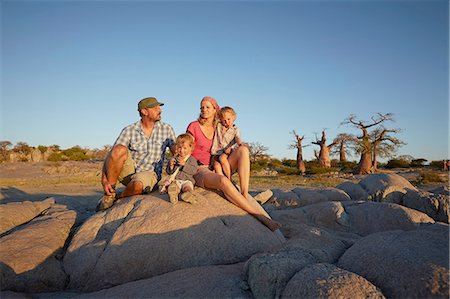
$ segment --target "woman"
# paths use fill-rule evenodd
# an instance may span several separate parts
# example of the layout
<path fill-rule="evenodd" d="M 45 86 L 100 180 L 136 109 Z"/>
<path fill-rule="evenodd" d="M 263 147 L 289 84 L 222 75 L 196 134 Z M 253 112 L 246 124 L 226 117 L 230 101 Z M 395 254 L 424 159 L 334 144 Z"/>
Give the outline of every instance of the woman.
<path fill-rule="evenodd" d="M 197 173 L 194 177 L 197 185 L 204 188 L 217 189 L 221 190 L 229 201 L 252 215 L 273 231 L 278 230 L 281 225 L 277 222 L 271 219 L 267 213 L 248 193 L 250 169 L 249 155 L 248 148 L 244 146 L 240 146 L 230 154 L 229 161 L 232 173 L 237 170 L 239 176 L 242 194 L 238 191 L 229 179 L 223 175 L 216 174 L 208 168 L 211 156 L 210 152 L 215 130 L 215 126 L 217 122 L 217 114 L 219 107 L 216 101 L 211 97 L 204 97 L 201 102 L 200 109 L 200 115 L 197 121 L 191 122 L 186 130 L 195 137 L 195 147 L 192 154 L 202 165 Z"/>

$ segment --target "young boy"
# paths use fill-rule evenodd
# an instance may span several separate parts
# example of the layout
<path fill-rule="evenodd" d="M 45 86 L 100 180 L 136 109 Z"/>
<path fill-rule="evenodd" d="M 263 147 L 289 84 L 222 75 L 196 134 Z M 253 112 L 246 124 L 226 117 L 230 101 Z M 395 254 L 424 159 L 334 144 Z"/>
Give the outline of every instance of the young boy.
<path fill-rule="evenodd" d="M 211 163 L 216 173 L 223 174 L 231 180 L 231 168 L 228 161 L 228 157 L 234 149 L 241 145 L 240 129 L 233 123 L 236 119 L 236 114 L 233 108 L 226 106 L 219 110 L 218 114 L 220 122 L 218 123 L 214 137 L 213 144 L 211 149 L 212 159 Z"/>
<path fill-rule="evenodd" d="M 193 176 L 197 171 L 199 166 L 197 161 L 191 154 L 194 147 L 194 139 L 190 134 L 186 133 L 178 136 L 175 142 L 175 155 L 170 159 L 166 169 L 167 174 L 169 175 L 165 180 L 160 188 L 160 193 L 168 193 L 169 195 L 170 202 L 174 204 L 177 203 L 179 198 L 184 201 L 190 203 L 196 203 L 196 198 L 193 192 L 195 181 Z"/>

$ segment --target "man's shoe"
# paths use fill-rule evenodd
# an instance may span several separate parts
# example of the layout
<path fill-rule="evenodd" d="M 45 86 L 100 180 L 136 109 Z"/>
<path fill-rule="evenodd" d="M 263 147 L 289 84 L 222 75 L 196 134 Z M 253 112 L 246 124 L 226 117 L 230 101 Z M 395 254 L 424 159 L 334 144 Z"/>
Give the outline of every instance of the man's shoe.
<path fill-rule="evenodd" d="M 116 194 L 115 193 L 112 195 L 103 195 L 100 199 L 97 205 L 96 210 L 97 211 L 102 211 L 107 209 L 111 207 L 114 203 L 116 198 Z"/>
<path fill-rule="evenodd" d="M 195 195 L 192 191 L 188 191 L 181 194 L 181 200 L 183 200 L 185 202 L 193 204 L 197 203 L 197 200 Z"/>
<path fill-rule="evenodd" d="M 178 186 L 175 182 L 172 182 L 169 186 L 167 190 L 169 197 L 171 203 L 174 204 L 178 202 L 178 196 L 180 192 L 180 188 Z"/>

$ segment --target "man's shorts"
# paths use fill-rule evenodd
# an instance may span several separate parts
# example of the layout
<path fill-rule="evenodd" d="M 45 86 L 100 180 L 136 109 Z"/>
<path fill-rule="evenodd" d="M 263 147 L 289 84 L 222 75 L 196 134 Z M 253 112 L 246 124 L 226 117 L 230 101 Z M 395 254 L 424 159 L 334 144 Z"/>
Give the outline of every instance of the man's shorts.
<path fill-rule="evenodd" d="M 131 157 L 130 151 L 128 153 L 128 157 L 124 164 L 121 172 L 118 179 L 119 182 L 126 186 L 132 181 L 140 181 L 143 185 L 143 193 L 150 193 L 155 185 L 157 184 L 158 180 L 157 176 L 155 172 L 150 170 L 136 173 L 136 165 L 135 161 Z"/>

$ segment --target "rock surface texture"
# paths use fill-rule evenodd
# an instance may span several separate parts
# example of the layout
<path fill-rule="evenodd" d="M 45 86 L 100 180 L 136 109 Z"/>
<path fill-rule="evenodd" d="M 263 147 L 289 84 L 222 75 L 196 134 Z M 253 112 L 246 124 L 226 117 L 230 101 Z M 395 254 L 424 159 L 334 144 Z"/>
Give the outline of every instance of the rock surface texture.
<path fill-rule="evenodd" d="M 281 230 L 288 241 L 283 241 L 253 217 L 227 201 L 215 192 L 196 187 L 197 204 L 171 204 L 166 196 L 155 193 L 121 199 L 111 208 L 102 212 L 94 213 L 95 202 L 75 201 L 68 198 L 0 205 L 1 218 L 0 255 L 2 298 L 315 298 L 320 297 L 345 298 L 449 298 L 449 251 L 448 190 L 423 191 L 416 188 L 400 176 L 388 174 L 376 174 L 364 177 L 358 184 L 347 182 L 334 188 L 316 188 L 298 187 L 288 191 L 269 190 L 257 197 L 273 218 L 282 224 Z"/>

